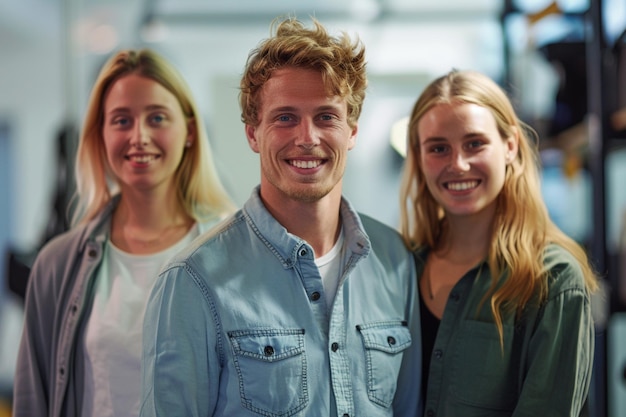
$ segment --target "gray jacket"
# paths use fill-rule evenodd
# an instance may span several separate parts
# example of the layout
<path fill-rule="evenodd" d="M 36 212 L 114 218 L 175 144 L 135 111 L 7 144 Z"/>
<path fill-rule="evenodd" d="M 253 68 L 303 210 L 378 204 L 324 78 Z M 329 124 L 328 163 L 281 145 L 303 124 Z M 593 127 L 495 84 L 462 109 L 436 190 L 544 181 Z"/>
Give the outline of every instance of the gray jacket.
<path fill-rule="evenodd" d="M 80 413 L 84 369 L 81 349 L 76 349 L 82 327 L 89 315 L 93 295 L 92 290 L 97 270 L 101 263 L 105 243 L 109 237 L 110 223 L 113 211 L 119 201 L 119 197 L 115 197 L 100 214 L 87 224 L 76 227 L 56 237 L 46 244 L 38 254 L 30 274 L 25 303 L 24 327 L 18 357 L 14 382 L 13 417 L 77 417 Z M 206 230 L 214 223 L 200 225 L 200 233 Z"/>

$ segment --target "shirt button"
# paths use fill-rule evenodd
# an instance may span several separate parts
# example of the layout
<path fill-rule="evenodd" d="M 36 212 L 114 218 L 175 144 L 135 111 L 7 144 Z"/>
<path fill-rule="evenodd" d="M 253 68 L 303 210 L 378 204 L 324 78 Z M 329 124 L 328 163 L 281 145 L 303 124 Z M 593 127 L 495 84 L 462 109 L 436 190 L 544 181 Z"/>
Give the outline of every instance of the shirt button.
<path fill-rule="evenodd" d="M 339 348 L 339 344 L 337 342 L 333 342 L 331 346 L 331 350 L 334 352 L 336 352 Z"/>
<path fill-rule="evenodd" d="M 396 339 L 392 336 L 388 336 L 387 339 L 388 344 L 391 346 L 395 345 L 396 343 Z"/>
<path fill-rule="evenodd" d="M 273 347 L 268 345 L 264 348 L 264 352 L 265 356 L 272 356 L 274 354 L 274 350 Z"/>
<path fill-rule="evenodd" d="M 441 359 L 443 356 L 443 351 L 439 349 L 438 349 L 434 351 L 434 357 L 437 359 Z"/>
<path fill-rule="evenodd" d="M 94 249 L 90 249 L 88 252 L 88 256 L 91 258 L 96 258 L 97 254 L 97 251 Z"/>
<path fill-rule="evenodd" d="M 451 300 L 455 302 L 458 302 L 460 298 L 460 296 L 457 292 L 453 292 L 450 296 Z"/>
<path fill-rule="evenodd" d="M 313 301 L 317 301 L 319 300 L 321 296 L 319 292 L 313 292 L 310 297 L 311 300 Z"/>
<path fill-rule="evenodd" d="M 344 413 L 342 417 L 349 417 L 351 416 L 347 413 Z"/>
<path fill-rule="evenodd" d="M 307 249 L 305 248 L 301 248 L 299 251 L 299 256 L 303 257 L 307 255 Z"/>
<path fill-rule="evenodd" d="M 426 416 L 429 417 L 433 417 L 435 416 L 435 412 L 432 410 L 430 409 L 426 411 Z"/>

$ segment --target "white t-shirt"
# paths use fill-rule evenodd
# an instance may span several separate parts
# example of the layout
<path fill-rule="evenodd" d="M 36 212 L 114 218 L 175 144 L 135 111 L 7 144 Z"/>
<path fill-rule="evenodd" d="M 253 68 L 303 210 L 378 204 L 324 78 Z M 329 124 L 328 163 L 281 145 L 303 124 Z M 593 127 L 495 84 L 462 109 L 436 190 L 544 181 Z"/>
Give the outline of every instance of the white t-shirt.
<path fill-rule="evenodd" d="M 344 243 L 344 233 L 342 228 L 336 243 L 330 251 L 324 255 L 314 260 L 319 270 L 321 276 L 327 303 L 327 308 L 330 313 L 332 307 L 338 287 L 339 280 L 341 275 L 341 262 L 343 258 L 342 254 Z"/>
<path fill-rule="evenodd" d="M 85 360 L 85 381 L 81 417 L 108 417 L 119 416 L 130 417 L 139 415 L 142 343 L 142 329 L 145 309 L 150 292 L 160 270 L 168 260 L 200 234 L 197 223 L 185 237 L 168 249 L 154 254 L 144 255 L 133 255 L 118 249 L 109 240 L 105 246 L 102 262 L 95 281 L 94 296 L 92 310 L 87 322 L 80 348 L 83 349 Z"/>

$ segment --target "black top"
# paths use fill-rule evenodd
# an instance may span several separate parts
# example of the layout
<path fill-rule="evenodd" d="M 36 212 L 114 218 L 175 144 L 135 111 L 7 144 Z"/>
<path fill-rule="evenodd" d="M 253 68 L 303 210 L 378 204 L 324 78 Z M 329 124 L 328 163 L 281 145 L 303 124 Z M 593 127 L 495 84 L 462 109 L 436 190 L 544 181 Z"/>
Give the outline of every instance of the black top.
<path fill-rule="evenodd" d="M 440 321 L 427 307 L 424 302 L 422 292 L 420 292 L 419 300 L 420 302 L 421 328 L 422 338 L 422 358 L 423 362 L 422 383 L 422 389 L 425 398 L 427 390 L 427 384 L 432 352 L 433 350 L 440 322 Z"/>

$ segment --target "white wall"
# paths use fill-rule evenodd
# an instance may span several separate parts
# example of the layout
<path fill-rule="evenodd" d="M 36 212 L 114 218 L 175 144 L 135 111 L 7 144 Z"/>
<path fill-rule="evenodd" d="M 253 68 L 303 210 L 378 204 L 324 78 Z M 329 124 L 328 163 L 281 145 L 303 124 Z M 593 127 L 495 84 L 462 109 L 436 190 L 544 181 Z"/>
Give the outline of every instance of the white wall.
<path fill-rule="evenodd" d="M 3 196 L 0 203 L 6 205 L 13 214 L 11 241 L 18 248 L 27 249 L 36 244 L 41 230 L 45 223 L 47 209 L 50 203 L 51 187 L 54 181 L 50 174 L 53 170 L 55 161 L 49 156 L 54 155 L 54 135 L 62 123 L 64 108 L 62 90 L 62 65 L 60 45 L 55 38 L 49 39 L 14 39 L 10 45 L 5 42 L 0 43 L 0 118 L 8 120 L 10 129 L 15 171 L 11 178 L 14 194 L 10 196 Z"/>

